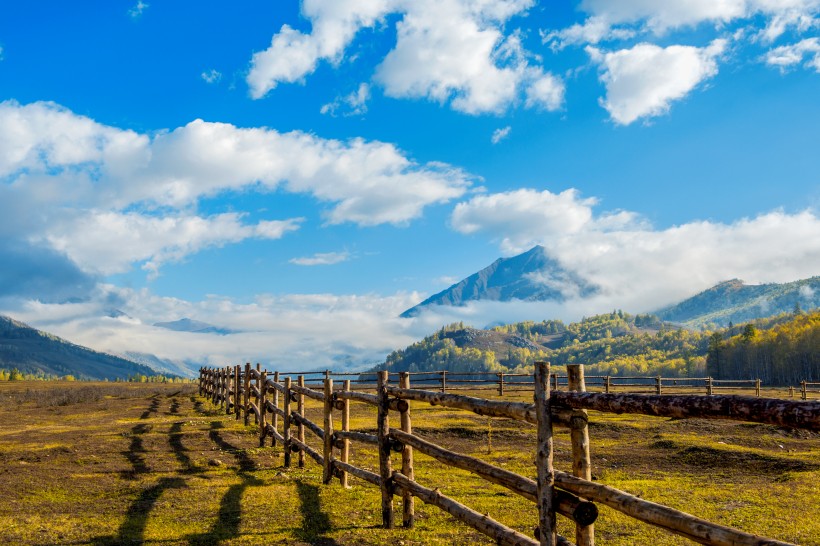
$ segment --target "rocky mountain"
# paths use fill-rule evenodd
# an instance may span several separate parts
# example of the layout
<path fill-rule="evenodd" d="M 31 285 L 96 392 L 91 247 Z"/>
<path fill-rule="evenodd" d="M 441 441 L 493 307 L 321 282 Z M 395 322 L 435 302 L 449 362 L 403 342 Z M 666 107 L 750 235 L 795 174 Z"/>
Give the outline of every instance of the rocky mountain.
<path fill-rule="evenodd" d="M 227 335 L 236 332 L 233 330 L 218 327 L 201 321 L 194 320 L 189 318 L 183 318 L 176 321 L 155 323 L 153 326 L 175 331 L 197 333 L 212 333 L 220 335 Z"/>
<path fill-rule="evenodd" d="M 588 296 L 594 294 L 597 289 L 574 274 L 564 269 L 550 257 L 542 246 L 536 246 L 526 252 L 509 258 L 500 258 L 487 267 L 427 299 L 402 313 L 401 317 L 408 318 L 418 315 L 426 308 L 437 305 L 454 306 L 463 306 L 469 301 L 483 300 L 498 301 L 562 301 L 571 296 Z"/>
<path fill-rule="evenodd" d="M 164 359 L 152 354 L 139 352 L 128 351 L 123 354 L 124 357 L 132 361 L 149 367 L 157 373 L 183 377 L 196 377 L 199 369 L 201 365 L 193 362 Z"/>
<path fill-rule="evenodd" d="M 663 320 L 680 324 L 690 327 L 711 326 L 725 327 L 732 323 L 740 323 L 760 318 L 765 318 L 783 313 L 789 313 L 798 308 L 807 311 L 820 307 L 820 276 L 781 284 L 775 283 L 755 285 L 748 285 L 738 279 L 723 282 L 675 305 L 659 310 L 654 313 Z"/>
<path fill-rule="evenodd" d="M 16 368 L 23 373 L 59 376 L 72 375 L 79 379 L 123 379 L 135 375 L 156 375 L 155 371 L 149 367 L 117 356 L 99 352 L 77 345 L 53 335 L 36 329 L 8 317 L 0 316 L 0 368 L 9 370 Z"/>

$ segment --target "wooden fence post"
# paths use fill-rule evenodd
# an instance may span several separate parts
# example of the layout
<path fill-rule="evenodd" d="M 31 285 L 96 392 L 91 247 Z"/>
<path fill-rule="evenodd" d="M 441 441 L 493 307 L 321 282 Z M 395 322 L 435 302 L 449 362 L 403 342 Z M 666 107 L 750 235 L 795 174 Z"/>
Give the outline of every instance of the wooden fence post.
<path fill-rule="evenodd" d="M 323 471 L 323 484 L 329 484 L 333 476 L 333 418 L 332 414 L 333 406 L 333 380 L 329 377 L 329 373 L 326 372 L 324 382 L 324 430 L 323 453 L 324 460 Z"/>
<path fill-rule="evenodd" d="M 801 399 L 803 400 L 807 400 L 807 382 L 808 381 L 805 380 L 801 381 Z"/>
<path fill-rule="evenodd" d="M 266 403 L 267 405 L 267 386 L 266 381 L 267 371 L 261 371 L 259 381 L 260 387 L 258 405 L 260 416 L 259 422 L 260 430 L 260 447 L 264 447 L 264 442 L 267 432 Z"/>
<path fill-rule="evenodd" d="M 758 377 L 755 382 L 755 386 L 756 396 L 759 397 L 761 396 L 761 381 Z"/>
<path fill-rule="evenodd" d="M 794 388 L 793 386 L 789 386 L 789 396 L 790 398 L 794 398 Z"/>
<path fill-rule="evenodd" d="M 661 376 L 656 376 L 655 380 L 656 384 L 656 394 L 661 396 L 662 392 L 662 380 Z"/>
<path fill-rule="evenodd" d="M 279 407 L 279 390 L 274 387 L 273 394 L 273 404 L 276 409 L 280 408 Z M 272 426 L 274 431 L 278 431 L 278 413 L 274 410 L 272 417 Z M 274 374 L 274 382 L 279 384 L 280 380 L 280 372 L 276 371 Z M 277 441 L 275 435 L 271 435 L 271 447 L 275 447 Z"/>
<path fill-rule="evenodd" d="M 408 491 L 404 491 L 402 495 L 403 509 L 403 526 L 411 529 L 414 525 L 414 496 Z M 405 445 L 402 452 L 402 474 L 411 480 L 415 479 L 414 475 L 413 460 L 413 449 L 410 445 Z M 400 413 L 400 418 L 401 430 L 408 434 L 412 434 L 412 428 L 409 404 L 407 410 Z M 410 376 L 408 372 L 400 372 L 399 387 L 403 389 L 410 389 Z M 503 382 L 501 385 L 501 394 L 503 394 Z M 503 373 L 498 375 L 503 378 Z"/>
<path fill-rule="evenodd" d="M 504 396 L 504 375 L 502 371 L 497 374 L 498 378 L 498 392 L 499 396 Z"/>
<path fill-rule="evenodd" d="M 392 470 L 390 458 L 391 448 L 389 436 L 389 401 L 386 388 L 388 384 L 389 377 L 387 371 L 379 371 L 378 376 L 377 391 L 378 399 L 377 432 L 379 452 L 380 485 L 382 500 L 382 519 L 384 528 L 392 529 L 394 524 L 392 495 L 393 497 Z"/>
<path fill-rule="evenodd" d="M 242 405 L 240 401 L 242 397 L 241 380 L 240 382 L 241 376 L 240 365 L 236 364 L 234 368 L 234 407 L 235 419 L 238 420 L 240 419 Z"/>
<path fill-rule="evenodd" d="M 551 376 L 553 383 L 553 390 L 559 390 L 558 378 L 558 374 L 556 373 L 554 374 L 551 375 Z"/>
<path fill-rule="evenodd" d="M 285 389 L 284 398 L 283 439 L 284 459 L 284 466 L 288 469 L 291 465 L 291 456 L 290 429 L 291 421 L 290 417 L 291 409 L 291 377 L 289 376 L 284 378 L 284 385 Z"/>
<path fill-rule="evenodd" d="M 301 417 L 304 417 L 304 395 L 300 390 L 297 400 L 297 411 Z M 297 430 L 297 438 L 300 443 L 304 445 L 305 441 L 304 425 L 300 419 Z M 304 451 L 300 448 L 298 455 L 298 467 L 303 469 L 305 460 L 304 457 Z M 305 385 L 304 376 L 299 374 L 297 381 L 298 386 L 304 388 Z"/>
<path fill-rule="evenodd" d="M 350 430 L 349 426 L 350 408 L 350 400 L 346 398 L 343 399 L 342 415 L 341 419 L 342 423 L 342 430 L 346 432 Z M 349 463 L 350 441 L 348 438 L 344 438 L 342 442 L 341 453 L 340 458 L 343 463 Z M 345 488 L 349 487 L 348 482 L 348 472 L 341 472 L 339 476 L 340 484 Z M 343 385 L 343 390 L 350 391 L 351 384 L 351 380 L 344 380 Z"/>
<path fill-rule="evenodd" d="M 610 391 L 610 376 L 608 375 L 606 376 L 605 377 L 605 393 L 609 393 Z"/>
<path fill-rule="evenodd" d="M 586 480 L 591 481 L 591 464 L 588 427 L 588 414 L 586 410 L 574 410 L 570 422 L 571 428 L 570 432 L 571 436 L 573 463 L 573 475 Z M 569 391 L 586 392 L 584 372 L 584 365 L 574 364 L 567 364 L 568 386 Z M 594 546 L 594 525 L 584 526 L 576 524 L 576 546 Z"/>
<path fill-rule="evenodd" d="M 707 377 L 706 381 L 707 395 L 713 395 L 713 380 L 711 376 Z"/>
<path fill-rule="evenodd" d="M 440 379 L 440 391 L 444 393 L 446 393 L 446 371 L 441 371 L 440 373 L 439 371 Z"/>
<path fill-rule="evenodd" d="M 243 384 L 243 393 L 244 415 L 244 423 L 246 427 L 249 423 L 250 403 L 250 374 L 251 366 L 249 362 L 246 362 L 245 367 L 245 374 Z"/>
<path fill-rule="evenodd" d="M 537 452 L 536 456 L 537 476 L 537 502 L 539 517 L 539 539 L 541 546 L 556 546 L 556 517 L 553 505 L 554 485 L 553 452 L 553 444 L 550 402 L 550 365 L 546 362 L 536 362 L 534 383 L 535 395 L 535 405 L 537 417 Z"/>

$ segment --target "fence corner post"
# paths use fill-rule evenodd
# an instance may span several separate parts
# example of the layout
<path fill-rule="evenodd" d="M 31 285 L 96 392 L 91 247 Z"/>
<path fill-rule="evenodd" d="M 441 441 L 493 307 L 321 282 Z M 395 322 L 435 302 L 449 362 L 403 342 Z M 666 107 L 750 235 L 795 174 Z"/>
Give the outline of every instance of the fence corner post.
<path fill-rule="evenodd" d="M 537 502 L 539 518 L 539 539 L 541 546 L 555 546 L 557 538 L 556 529 L 556 513 L 553 505 L 554 485 L 553 452 L 553 444 L 550 399 L 550 365 L 546 362 L 536 362 L 534 382 L 535 390 L 535 403 L 537 419 L 537 451 L 536 455 L 537 477 Z"/>
<path fill-rule="evenodd" d="M 391 447 L 389 436 L 389 399 L 387 393 L 387 387 L 389 379 L 388 371 L 379 371 L 378 376 L 377 391 L 378 399 L 377 432 L 379 451 L 380 486 L 382 501 L 382 519 L 384 528 L 389 529 L 394 528 L 392 469 L 390 457 Z"/>

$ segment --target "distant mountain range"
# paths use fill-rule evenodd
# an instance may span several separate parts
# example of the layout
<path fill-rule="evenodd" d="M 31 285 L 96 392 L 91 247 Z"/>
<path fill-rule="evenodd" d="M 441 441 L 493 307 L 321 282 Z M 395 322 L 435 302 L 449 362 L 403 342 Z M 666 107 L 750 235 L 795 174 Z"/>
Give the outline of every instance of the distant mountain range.
<path fill-rule="evenodd" d="M 228 335 L 237 331 L 219 327 L 200 321 L 195 320 L 188 318 L 183 318 L 178 320 L 169 322 L 159 322 L 154 324 L 154 326 L 175 331 L 195 333 L 212 333 L 222 335 Z"/>
<path fill-rule="evenodd" d="M 423 301 L 417 305 L 403 312 L 400 316 L 406 318 L 416 316 L 424 309 L 435 305 L 452 306 L 463 306 L 469 301 L 485 300 L 496 301 L 563 301 L 569 297 L 586 297 L 594 294 L 598 289 L 572 273 L 562 268 L 556 261 L 549 257 L 545 248 L 541 246 L 536 246 L 526 252 L 509 258 L 500 258 L 487 267 Z"/>
<path fill-rule="evenodd" d="M 820 307 L 820 277 L 815 277 L 782 284 L 775 283 L 755 285 L 747 285 L 743 281 L 735 279 L 723 282 L 684 301 L 657 311 L 653 313 L 663 320 L 680 324 L 690 327 L 711 326 L 727 327 L 731 323 L 740 323 L 794 311 L 798 308 L 807 311 Z"/>
<path fill-rule="evenodd" d="M 505 302 L 517 300 L 534 302 L 543 301 L 561 302 L 571 297 L 586 297 L 596 294 L 598 288 L 563 268 L 551 258 L 543 246 L 536 246 L 526 252 L 509 258 L 500 258 L 487 267 L 423 301 L 399 315 L 404 318 L 414 317 L 432 306 L 463 306 L 472 301 L 496 301 Z M 798 306 L 805 311 L 820 307 L 820 276 L 807 279 L 781 284 L 748 285 L 737 279 L 723 282 L 680 303 L 654 312 L 660 319 L 690 327 L 713 326 L 724 327 L 734 322 L 738 323 L 793 311 Z"/>
<path fill-rule="evenodd" d="M 24 373 L 58 376 L 71 375 L 79 379 L 122 379 L 136 375 L 156 375 L 155 371 L 149 367 L 123 358 L 89 349 L 69 342 L 51 334 L 43 332 L 8 317 L 0 316 L 0 367 L 9 370 L 15 368 Z"/>

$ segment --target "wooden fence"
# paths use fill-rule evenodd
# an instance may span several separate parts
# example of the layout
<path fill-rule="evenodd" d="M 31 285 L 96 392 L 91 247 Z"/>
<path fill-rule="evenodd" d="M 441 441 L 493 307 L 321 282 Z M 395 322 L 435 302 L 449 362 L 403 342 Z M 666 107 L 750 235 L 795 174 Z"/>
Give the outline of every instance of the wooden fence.
<path fill-rule="evenodd" d="M 761 396 L 763 381 L 759 379 L 726 380 L 707 377 L 615 376 L 605 375 L 589 375 L 585 377 L 588 391 L 648 393 L 661 394 L 672 392 L 679 393 L 687 392 L 711 394 L 724 391 L 755 391 L 755 396 Z M 533 374 L 492 372 L 466 372 L 430 371 L 426 372 L 407 372 L 415 386 L 439 390 L 443 392 L 464 390 L 495 389 L 500 397 L 512 392 L 530 391 L 534 389 Z M 367 388 L 376 388 L 377 372 L 337 373 L 327 370 L 309 372 L 280 372 L 281 377 L 304 375 L 308 382 L 321 387 L 321 382 L 324 378 L 345 379 L 350 378 L 352 384 Z M 802 399 L 806 400 L 806 393 L 820 393 L 820 384 L 803 381 L 799 387 L 787 387 L 791 398 L 800 393 Z M 568 375 L 553 373 L 549 376 L 552 390 L 568 389 Z M 390 373 L 391 377 L 398 378 L 398 373 Z"/>
<path fill-rule="evenodd" d="M 574 543 L 556 534 L 556 513 L 576 522 L 575 543 L 581 546 L 594 545 L 594 523 L 599 512 L 595 503 L 606 505 L 631 517 L 705 545 L 782 545 L 787 543 L 764 538 L 705 520 L 591 481 L 587 410 L 683 418 L 729 419 L 820 431 L 820 403 L 728 395 L 701 396 L 586 392 L 583 365 L 568 365 L 568 391 L 552 390 L 548 363 L 538 362 L 533 379 L 535 404 L 485 399 L 451 393 L 411 388 L 411 374 L 400 373 L 398 386 L 393 385 L 387 372 L 377 373 L 376 394 L 351 390 L 352 379 L 345 380 L 341 389 L 334 389 L 333 378 L 326 374 L 321 381 L 321 390 L 309 387 L 303 374 L 294 383 L 289 375 L 261 370 L 259 365 L 200 370 L 200 393 L 250 425 L 251 415 L 259 427 L 260 446 L 270 437 L 272 444 L 282 443 L 285 467 L 292 465 L 292 455 L 297 454 L 300 468 L 307 455 L 323 467 L 323 482 L 327 484 L 336 476 L 345 487 L 350 474 L 380 488 L 383 526 L 394 527 L 394 495 L 402 498 L 402 525 L 412 528 L 415 516 L 414 497 L 436 506 L 503 545 L 565 545 Z M 410 400 L 532 423 L 537 428 L 536 481 L 465 455 L 446 450 L 412 433 Z M 537 504 L 538 524 L 531 538 L 415 481 L 413 463 L 414 450 L 503 486 Z M 573 463 L 572 474 L 553 469 L 553 426 L 570 427 Z M 349 411 L 351 401 L 376 406 L 376 435 L 349 430 Z M 349 462 L 350 441 L 364 442 L 378 448 L 379 470 L 375 472 L 355 466 Z M 323 403 L 323 424 L 314 423 L 305 417 L 305 397 Z M 306 443 L 306 431 L 321 439 L 321 453 Z M 392 467 L 391 452 L 401 453 L 401 470 Z M 390 413 L 399 413 L 399 427 L 391 427 Z M 341 412 L 341 430 L 336 430 L 334 412 Z"/>

